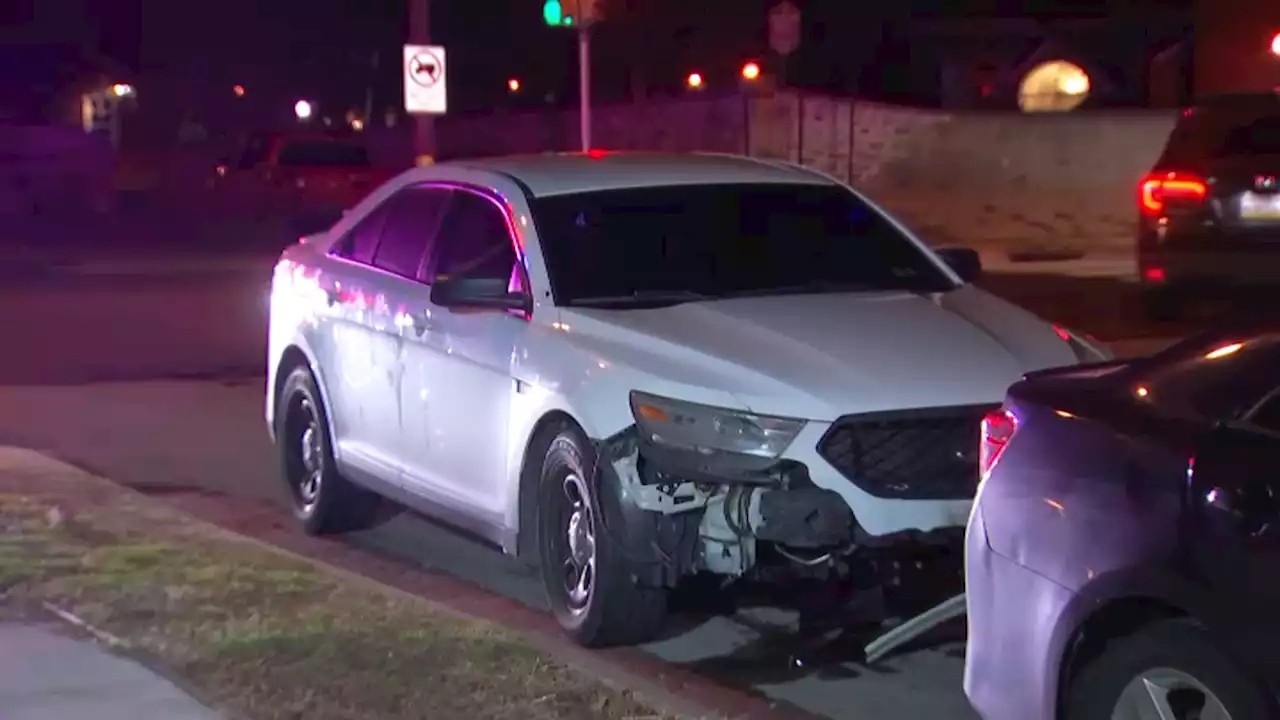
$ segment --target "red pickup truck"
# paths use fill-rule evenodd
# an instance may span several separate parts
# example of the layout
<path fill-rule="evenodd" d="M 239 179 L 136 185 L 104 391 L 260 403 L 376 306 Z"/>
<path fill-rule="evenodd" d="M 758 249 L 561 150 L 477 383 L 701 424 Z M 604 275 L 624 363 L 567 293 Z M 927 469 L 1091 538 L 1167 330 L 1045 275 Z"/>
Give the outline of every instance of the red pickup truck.
<path fill-rule="evenodd" d="M 264 213 L 342 213 L 395 173 L 372 166 L 366 147 L 355 137 L 318 134 L 256 133 L 249 136 L 234 153 L 217 164 L 210 184 L 230 210 Z"/>

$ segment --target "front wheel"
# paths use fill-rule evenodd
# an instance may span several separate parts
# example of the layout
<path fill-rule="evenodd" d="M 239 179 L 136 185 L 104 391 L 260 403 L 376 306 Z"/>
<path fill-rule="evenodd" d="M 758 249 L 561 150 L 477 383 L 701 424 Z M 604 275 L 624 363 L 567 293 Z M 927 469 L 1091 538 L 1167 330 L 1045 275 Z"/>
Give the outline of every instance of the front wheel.
<path fill-rule="evenodd" d="M 1174 720 L 1258 720 L 1269 717 L 1267 703 L 1259 687 L 1245 676 L 1212 642 L 1206 632 L 1191 622 L 1178 620 L 1155 623 L 1106 647 L 1099 656 L 1083 668 L 1066 690 L 1065 720 L 1147 720 L 1151 718 Z"/>
<path fill-rule="evenodd" d="M 624 525 L 617 493 L 597 491 L 599 474 L 595 464 L 595 451 L 581 431 L 567 422 L 550 432 L 542 464 L 538 493 L 538 535 L 541 572 L 556 621 L 580 644 L 587 647 L 639 644 L 654 639 L 661 629 L 666 613 L 667 589 L 640 586 L 634 581 L 633 562 L 619 541 Z"/>

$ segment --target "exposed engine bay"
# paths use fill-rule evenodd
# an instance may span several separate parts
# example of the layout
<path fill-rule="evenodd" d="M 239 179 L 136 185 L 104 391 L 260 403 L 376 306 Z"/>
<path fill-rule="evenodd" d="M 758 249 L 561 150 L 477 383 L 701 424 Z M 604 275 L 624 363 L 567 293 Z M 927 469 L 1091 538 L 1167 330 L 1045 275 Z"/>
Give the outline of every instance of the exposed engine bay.
<path fill-rule="evenodd" d="M 600 460 L 609 463 L 601 481 L 615 480 L 622 504 L 649 517 L 628 524 L 628 546 L 639 552 L 650 550 L 657 555 L 655 571 L 648 581 L 672 587 L 684 576 L 707 573 L 722 577 L 726 584 L 738 581 L 774 583 L 784 587 L 791 581 L 818 581 L 845 595 L 843 605 L 858 608 L 858 622 L 881 622 L 891 618 L 918 614 L 929 623 L 915 632 L 901 625 L 892 631 L 903 638 L 882 649 L 883 653 L 963 613 L 962 576 L 963 529 L 953 528 L 928 533 L 908 532 L 872 537 L 860 527 L 851 509 L 837 492 L 815 486 L 803 464 L 791 461 L 677 451 L 645 442 L 633 426 L 600 444 Z M 651 537 L 647 545 L 634 536 L 638 531 Z M 941 598 L 951 599 L 933 608 Z"/>

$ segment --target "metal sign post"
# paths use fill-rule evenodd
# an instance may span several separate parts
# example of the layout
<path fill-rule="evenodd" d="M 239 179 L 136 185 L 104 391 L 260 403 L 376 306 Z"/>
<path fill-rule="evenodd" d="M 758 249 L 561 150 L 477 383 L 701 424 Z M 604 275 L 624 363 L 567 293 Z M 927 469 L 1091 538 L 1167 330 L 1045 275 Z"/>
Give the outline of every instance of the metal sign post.
<path fill-rule="evenodd" d="M 584 22 L 579 25 L 577 33 L 578 45 L 579 85 L 579 104 L 580 140 L 582 153 L 588 152 L 591 148 L 591 88 L 589 23 Z"/>

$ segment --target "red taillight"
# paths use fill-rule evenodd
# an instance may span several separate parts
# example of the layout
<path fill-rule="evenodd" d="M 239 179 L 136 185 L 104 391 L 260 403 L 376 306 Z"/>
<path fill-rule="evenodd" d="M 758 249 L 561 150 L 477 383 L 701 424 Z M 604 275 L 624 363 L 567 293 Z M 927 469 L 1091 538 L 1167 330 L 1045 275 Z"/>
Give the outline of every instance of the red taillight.
<path fill-rule="evenodd" d="M 1148 175 L 1140 184 L 1140 208 L 1145 214 L 1157 215 L 1162 213 L 1170 202 L 1177 204 L 1197 204 L 1203 202 L 1207 194 L 1207 185 L 1200 177 L 1185 173 L 1166 172 Z"/>
<path fill-rule="evenodd" d="M 1001 408 L 986 414 L 981 423 L 981 438 L 979 452 L 979 464 L 981 475 L 985 476 L 995 464 L 1013 436 L 1017 429 L 1017 418 L 1008 408 Z"/>

